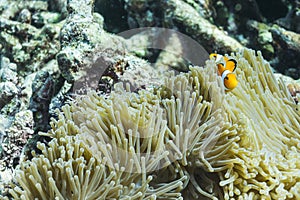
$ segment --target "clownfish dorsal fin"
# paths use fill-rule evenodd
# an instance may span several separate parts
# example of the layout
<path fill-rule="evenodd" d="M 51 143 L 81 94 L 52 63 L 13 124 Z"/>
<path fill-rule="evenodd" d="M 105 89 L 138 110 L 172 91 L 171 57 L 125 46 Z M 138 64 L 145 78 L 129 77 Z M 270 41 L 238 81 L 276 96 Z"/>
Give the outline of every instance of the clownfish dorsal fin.
<path fill-rule="evenodd" d="M 225 70 L 225 68 L 223 64 L 222 63 L 218 63 L 220 64 L 217 64 L 218 70 L 218 74 L 220 77 Z"/>
<path fill-rule="evenodd" d="M 236 70 L 237 63 L 235 59 L 232 58 L 230 59 L 226 62 L 226 66 L 225 69 L 227 70 L 231 70 L 229 71 L 234 72 L 235 68 Z"/>

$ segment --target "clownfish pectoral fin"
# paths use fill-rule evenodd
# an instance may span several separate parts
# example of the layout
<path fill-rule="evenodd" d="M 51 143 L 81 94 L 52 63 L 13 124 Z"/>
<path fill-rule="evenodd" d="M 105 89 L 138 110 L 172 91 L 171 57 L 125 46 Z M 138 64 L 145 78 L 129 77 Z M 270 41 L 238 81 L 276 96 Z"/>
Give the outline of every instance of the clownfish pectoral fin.
<path fill-rule="evenodd" d="M 225 68 L 223 64 L 222 63 L 218 63 L 220 64 L 217 64 L 218 70 L 218 74 L 220 77 L 225 70 Z"/>
<path fill-rule="evenodd" d="M 225 68 L 226 70 L 230 70 L 231 72 L 235 72 L 234 71 L 236 68 L 237 64 L 236 60 L 231 58 L 232 59 L 229 59 L 226 63 L 226 67 Z"/>

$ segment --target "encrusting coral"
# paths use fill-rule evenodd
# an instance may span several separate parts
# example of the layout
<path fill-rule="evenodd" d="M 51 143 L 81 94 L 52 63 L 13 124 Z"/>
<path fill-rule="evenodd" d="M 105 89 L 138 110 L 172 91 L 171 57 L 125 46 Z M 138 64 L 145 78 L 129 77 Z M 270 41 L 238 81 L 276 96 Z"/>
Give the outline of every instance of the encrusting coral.
<path fill-rule="evenodd" d="M 272 73 L 269 65 L 262 57 L 260 53 L 256 56 L 254 51 L 246 49 L 232 56 L 238 61 L 237 76 L 240 85 L 230 92 L 225 92 L 213 61 L 207 61 L 205 68 L 191 67 L 189 73 L 182 73 L 166 80 L 164 85 L 150 91 L 141 90 L 136 93 L 130 92 L 126 85 L 118 84 L 108 97 L 92 91 L 86 95 L 78 97 L 63 108 L 58 120 L 52 120 L 52 130 L 46 134 L 54 138 L 48 145 L 39 144 L 38 148 L 42 150 L 41 156 L 35 153 L 33 159 L 22 163 L 16 173 L 10 194 L 16 199 L 36 198 L 45 199 L 91 199 L 95 198 L 126 199 L 201 199 L 205 197 L 211 199 L 300 199 L 300 145 L 300 124 L 299 105 L 295 104 L 283 82 L 277 82 Z"/>

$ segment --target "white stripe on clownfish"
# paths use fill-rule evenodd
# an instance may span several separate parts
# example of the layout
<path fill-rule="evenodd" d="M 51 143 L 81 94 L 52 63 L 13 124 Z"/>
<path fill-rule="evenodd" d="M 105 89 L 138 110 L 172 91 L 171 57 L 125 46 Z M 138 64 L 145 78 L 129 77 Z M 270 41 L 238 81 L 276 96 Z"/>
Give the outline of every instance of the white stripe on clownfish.
<path fill-rule="evenodd" d="M 218 67 L 218 76 L 219 74 L 222 78 L 222 80 L 227 91 L 234 89 L 237 86 L 238 82 L 234 73 L 233 72 L 235 71 L 237 63 L 235 59 L 220 55 L 220 54 L 213 53 L 209 55 L 211 59 L 214 58 Z"/>

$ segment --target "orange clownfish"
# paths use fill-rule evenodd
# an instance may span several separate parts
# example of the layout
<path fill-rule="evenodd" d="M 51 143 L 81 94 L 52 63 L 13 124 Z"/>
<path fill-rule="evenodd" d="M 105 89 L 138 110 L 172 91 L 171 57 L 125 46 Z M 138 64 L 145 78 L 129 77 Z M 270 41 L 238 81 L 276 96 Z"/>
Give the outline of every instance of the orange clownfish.
<path fill-rule="evenodd" d="M 218 75 L 222 77 L 222 78 L 226 91 L 229 91 L 233 89 L 237 86 L 238 82 L 236 78 L 236 75 L 233 73 L 236 68 L 237 64 L 236 60 L 232 58 L 229 58 L 225 56 L 220 55 L 220 54 L 213 53 L 209 55 L 210 59 L 214 59 L 215 60 L 218 67 Z"/>

